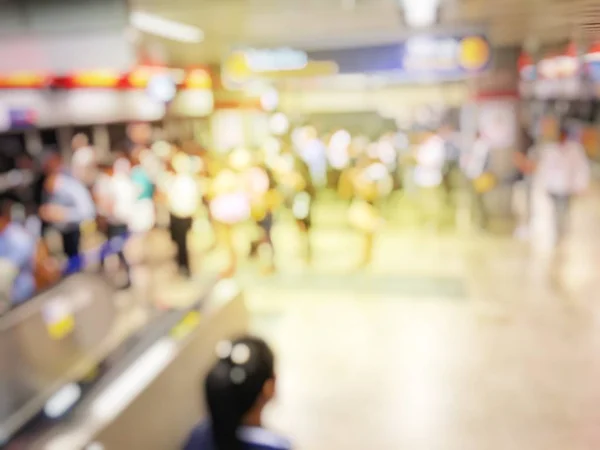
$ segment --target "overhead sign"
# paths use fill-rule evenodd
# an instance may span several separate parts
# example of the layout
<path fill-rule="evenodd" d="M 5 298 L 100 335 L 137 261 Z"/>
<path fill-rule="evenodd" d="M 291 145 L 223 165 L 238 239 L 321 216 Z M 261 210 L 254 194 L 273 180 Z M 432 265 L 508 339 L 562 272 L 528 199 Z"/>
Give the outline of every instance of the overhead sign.
<path fill-rule="evenodd" d="M 287 70 L 297 70 L 305 67 L 309 61 L 306 52 L 285 48 L 270 50 L 248 50 L 243 54 L 249 68 L 256 72 L 284 71 Z"/>
<path fill-rule="evenodd" d="M 7 107 L 0 104 L 0 132 L 8 131 L 17 128 L 24 128 L 34 126 L 37 121 L 37 115 L 36 111 L 32 109 Z"/>
<path fill-rule="evenodd" d="M 340 73 L 394 73 L 397 77 L 412 80 L 420 80 L 433 78 L 437 80 L 461 78 L 468 75 L 478 73 L 486 69 L 491 61 L 492 51 L 488 41 L 483 35 L 467 35 L 456 37 L 424 36 L 414 37 L 402 43 L 369 47 L 311 52 L 308 56 L 310 61 L 331 61 L 336 63 Z"/>
<path fill-rule="evenodd" d="M 247 49 L 234 51 L 225 60 L 222 65 L 222 79 L 226 87 L 233 89 L 243 87 L 254 81 L 262 79 L 273 80 L 273 79 L 331 75 L 337 72 L 337 66 L 329 62 L 316 62 L 310 61 L 307 52 L 286 48 L 279 49 Z"/>

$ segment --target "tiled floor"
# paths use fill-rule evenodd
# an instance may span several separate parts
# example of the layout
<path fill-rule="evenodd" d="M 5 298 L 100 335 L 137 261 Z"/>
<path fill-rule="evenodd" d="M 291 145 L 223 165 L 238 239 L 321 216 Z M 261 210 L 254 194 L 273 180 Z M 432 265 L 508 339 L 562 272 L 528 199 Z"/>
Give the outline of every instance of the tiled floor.
<path fill-rule="evenodd" d="M 577 203 L 573 219 L 573 238 L 556 254 L 543 245 L 531 245 L 503 237 L 462 234 L 445 236 L 390 227 L 378 237 L 375 261 L 365 274 L 352 270 L 358 258 L 357 237 L 349 230 L 330 228 L 315 231 L 314 241 L 318 256 L 314 267 L 306 268 L 296 256 L 292 228 L 278 230 L 275 236 L 281 273 L 270 278 L 258 278 L 256 267 L 244 267 L 241 275 L 254 316 L 254 329 L 268 338 L 279 354 L 279 396 L 267 415 L 269 423 L 291 435 L 300 450 L 399 450 L 579 450 L 600 448 L 600 280 L 596 273 L 600 259 L 600 196 L 593 195 Z M 541 225 L 534 240 L 545 233 Z"/>

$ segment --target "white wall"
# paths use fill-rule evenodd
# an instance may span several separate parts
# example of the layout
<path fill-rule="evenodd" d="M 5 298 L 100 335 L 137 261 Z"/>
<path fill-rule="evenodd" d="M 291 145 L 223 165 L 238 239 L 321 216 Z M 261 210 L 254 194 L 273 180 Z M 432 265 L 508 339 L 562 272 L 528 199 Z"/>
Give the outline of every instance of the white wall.
<path fill-rule="evenodd" d="M 131 39 L 126 32 L 128 25 L 128 8 L 125 0 L 20 0 L 16 2 L 0 2 L 0 72 L 24 71 L 37 71 L 62 74 L 76 70 L 107 69 L 130 70 L 135 61 L 135 54 Z"/>
<path fill-rule="evenodd" d="M 10 108 L 34 110 L 37 116 L 36 127 L 54 127 L 68 125 L 79 125 L 134 121 L 148 121 L 161 120 L 166 112 L 164 104 L 154 101 L 143 91 L 122 91 L 106 89 L 81 89 L 65 91 L 21 90 L 0 91 L 0 109 Z"/>

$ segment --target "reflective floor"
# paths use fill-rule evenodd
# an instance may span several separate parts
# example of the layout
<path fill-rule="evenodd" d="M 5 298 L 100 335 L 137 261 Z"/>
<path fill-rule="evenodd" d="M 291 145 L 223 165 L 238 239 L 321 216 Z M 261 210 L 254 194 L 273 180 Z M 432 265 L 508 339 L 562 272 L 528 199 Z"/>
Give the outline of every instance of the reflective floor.
<path fill-rule="evenodd" d="M 389 224 L 377 239 L 375 261 L 365 273 L 352 270 L 358 256 L 359 237 L 350 230 L 324 227 L 315 231 L 316 264 L 307 269 L 297 257 L 292 242 L 293 228 L 276 230 L 280 273 L 271 277 L 259 277 L 256 267 L 242 267 L 241 279 L 247 289 L 256 331 L 266 335 L 279 354 L 279 396 L 268 415 L 269 423 L 292 437 L 300 450 L 356 449 L 467 450 L 507 449 L 574 450 L 600 448 L 600 310 L 599 279 L 596 272 L 600 258 L 600 197 L 596 193 L 578 202 L 573 213 L 572 237 L 558 251 L 551 251 L 545 243 L 547 219 L 542 219 L 530 245 L 510 238 L 463 232 L 442 234 Z"/>
<path fill-rule="evenodd" d="M 419 226 L 410 207 L 402 202 L 391 205 L 392 217 L 376 239 L 374 261 L 366 270 L 359 270 L 361 236 L 346 225 L 346 205 L 326 202 L 320 205 L 312 238 L 315 262 L 309 266 L 302 260 L 298 231 L 289 220 L 281 219 L 274 228 L 278 273 L 265 277 L 259 263 L 242 260 L 238 277 L 246 291 L 252 313 L 254 330 L 268 339 L 278 353 L 279 396 L 266 415 L 269 425 L 291 436 L 299 450 L 366 449 L 455 450 L 579 450 L 600 448 L 600 315 L 597 268 L 600 259 L 600 194 L 594 192 L 574 205 L 570 238 L 557 250 L 552 249 L 549 211 L 542 198 L 538 205 L 530 242 L 516 240 L 512 236 L 480 233 L 461 225 L 457 231 L 437 231 Z M 208 231 L 198 227 L 191 237 L 195 277 L 192 281 L 179 280 L 169 259 L 169 243 L 160 233 L 143 247 L 152 251 L 147 257 L 155 260 L 153 270 L 135 269 L 136 286 L 147 286 L 154 302 L 189 304 L 210 272 L 215 274 L 226 266 L 225 253 L 218 250 L 206 253 L 211 241 Z M 240 255 L 246 252 L 252 229 L 239 229 L 236 234 Z"/>

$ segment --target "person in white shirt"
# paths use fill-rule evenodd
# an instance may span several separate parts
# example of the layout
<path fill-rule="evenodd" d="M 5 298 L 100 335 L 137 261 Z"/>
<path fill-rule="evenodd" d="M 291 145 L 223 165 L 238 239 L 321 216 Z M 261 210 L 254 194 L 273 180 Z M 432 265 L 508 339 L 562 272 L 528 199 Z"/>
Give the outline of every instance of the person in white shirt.
<path fill-rule="evenodd" d="M 71 160 L 71 174 L 89 188 L 93 187 L 97 174 L 97 163 L 96 152 L 94 148 L 90 146 L 89 141 L 86 135 L 81 133 L 74 136 L 72 142 L 72 146 L 73 152 Z"/>
<path fill-rule="evenodd" d="M 172 241 L 176 244 L 177 255 L 176 259 L 179 268 L 183 275 L 189 276 L 191 272 L 190 267 L 188 242 L 187 237 L 193 223 L 193 217 L 199 208 L 201 200 L 201 194 L 198 183 L 193 175 L 191 166 L 188 155 L 179 152 L 173 156 L 172 165 L 174 172 L 168 179 L 164 188 L 166 192 L 167 202 L 170 214 L 170 230 Z"/>
<path fill-rule="evenodd" d="M 538 176 L 541 183 L 551 200 L 554 210 L 555 240 L 559 244 L 565 236 L 569 219 L 570 206 L 573 196 L 583 193 L 588 188 L 590 180 L 590 166 L 583 147 L 568 135 L 567 129 L 562 128 L 559 142 L 545 146 L 541 151 L 541 157 L 538 169 Z"/>
<path fill-rule="evenodd" d="M 127 273 L 127 282 L 125 287 L 130 287 L 130 266 L 124 254 L 122 245 L 119 241 L 123 241 L 129 231 L 129 225 L 135 215 L 134 207 L 138 194 L 138 188 L 130 178 L 131 170 L 131 165 L 126 157 L 120 156 L 114 163 L 108 173 L 104 173 L 99 176 L 94 187 L 95 194 L 97 201 L 99 212 L 107 221 L 107 239 L 115 245 L 110 245 L 108 249 L 118 248 L 117 254 Z M 102 254 L 101 259 L 103 266 L 107 254 Z"/>
<path fill-rule="evenodd" d="M 432 133 L 417 147 L 415 156 L 416 164 L 413 174 L 415 184 L 418 186 L 421 200 L 420 203 L 421 211 L 424 223 L 432 223 L 437 226 L 441 218 L 440 209 L 443 206 L 441 200 L 442 193 L 443 171 L 446 161 L 446 149 L 444 140 L 436 134 Z"/>

